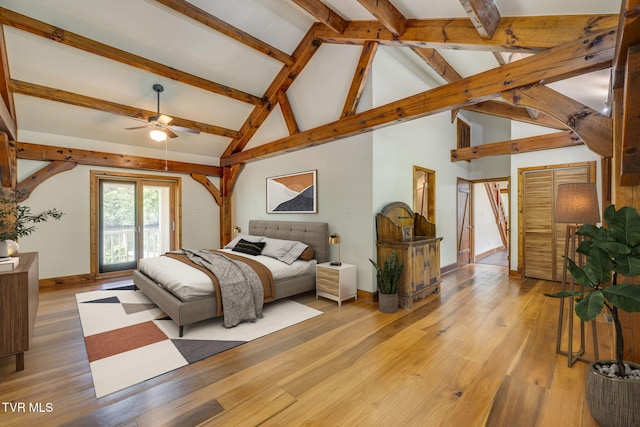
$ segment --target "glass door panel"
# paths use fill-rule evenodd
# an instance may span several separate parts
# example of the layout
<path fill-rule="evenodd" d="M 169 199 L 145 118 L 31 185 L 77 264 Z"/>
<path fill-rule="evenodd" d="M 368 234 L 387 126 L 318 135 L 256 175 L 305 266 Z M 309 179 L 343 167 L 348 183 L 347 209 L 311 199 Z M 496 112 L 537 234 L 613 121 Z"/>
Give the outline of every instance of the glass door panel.
<path fill-rule="evenodd" d="M 101 273 L 131 269 L 136 268 L 138 255 L 137 243 L 136 194 L 136 182 L 100 180 L 100 187 L 99 250 L 99 269 Z"/>
<path fill-rule="evenodd" d="M 142 243 L 141 258 L 158 256 L 172 249 L 173 223 L 171 212 L 171 188 L 170 184 L 158 183 L 143 183 L 142 222 Z"/>

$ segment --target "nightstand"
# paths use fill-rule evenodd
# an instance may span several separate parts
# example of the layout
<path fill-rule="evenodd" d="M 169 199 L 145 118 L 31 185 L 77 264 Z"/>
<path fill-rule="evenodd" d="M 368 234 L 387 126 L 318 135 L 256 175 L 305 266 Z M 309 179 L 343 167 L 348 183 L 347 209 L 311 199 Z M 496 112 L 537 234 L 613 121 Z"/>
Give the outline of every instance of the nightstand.
<path fill-rule="evenodd" d="M 320 296 L 336 301 L 341 307 L 341 302 L 354 297 L 357 301 L 357 271 L 355 265 L 347 264 L 343 263 L 339 266 L 335 266 L 328 262 L 316 265 L 316 299 Z"/>

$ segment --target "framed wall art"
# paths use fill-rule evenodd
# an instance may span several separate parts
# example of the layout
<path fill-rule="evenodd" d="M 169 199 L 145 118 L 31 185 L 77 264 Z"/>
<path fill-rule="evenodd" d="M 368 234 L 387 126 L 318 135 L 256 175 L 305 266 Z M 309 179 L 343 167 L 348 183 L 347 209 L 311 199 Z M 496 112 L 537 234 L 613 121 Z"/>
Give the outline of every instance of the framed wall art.
<path fill-rule="evenodd" d="M 317 213 L 317 170 L 308 171 L 266 178 L 266 191 L 267 213 Z"/>

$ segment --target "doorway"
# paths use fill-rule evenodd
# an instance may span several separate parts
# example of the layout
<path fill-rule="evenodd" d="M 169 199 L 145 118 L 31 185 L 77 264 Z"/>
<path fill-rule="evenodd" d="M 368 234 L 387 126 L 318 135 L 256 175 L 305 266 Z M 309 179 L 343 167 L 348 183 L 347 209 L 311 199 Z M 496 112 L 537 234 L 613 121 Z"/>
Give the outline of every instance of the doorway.
<path fill-rule="evenodd" d="M 116 274 L 136 269 L 140 259 L 159 255 L 178 247 L 179 235 L 179 178 L 168 179 L 163 177 L 92 172 L 92 202 L 93 210 L 91 227 L 92 231 L 92 271 L 95 275 Z"/>
<path fill-rule="evenodd" d="M 473 262 L 478 263 L 509 267 L 510 227 L 509 215 L 510 211 L 509 196 L 509 178 L 497 178 L 488 180 L 476 180 L 472 182 L 472 214 L 471 218 L 472 224 L 472 245 Z"/>

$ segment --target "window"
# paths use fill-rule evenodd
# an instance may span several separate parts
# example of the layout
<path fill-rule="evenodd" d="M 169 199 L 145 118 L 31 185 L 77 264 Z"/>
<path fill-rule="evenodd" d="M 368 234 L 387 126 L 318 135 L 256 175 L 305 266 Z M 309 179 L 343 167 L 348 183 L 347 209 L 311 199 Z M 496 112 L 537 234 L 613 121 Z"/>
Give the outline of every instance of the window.
<path fill-rule="evenodd" d="M 92 239 L 91 263 L 93 276 L 137 269 L 138 261 L 143 258 L 156 256 L 179 247 L 179 195 L 180 179 L 152 176 L 108 173 L 92 171 L 91 190 L 92 216 L 91 221 Z"/>

